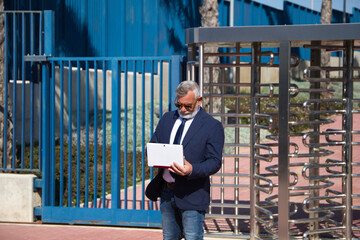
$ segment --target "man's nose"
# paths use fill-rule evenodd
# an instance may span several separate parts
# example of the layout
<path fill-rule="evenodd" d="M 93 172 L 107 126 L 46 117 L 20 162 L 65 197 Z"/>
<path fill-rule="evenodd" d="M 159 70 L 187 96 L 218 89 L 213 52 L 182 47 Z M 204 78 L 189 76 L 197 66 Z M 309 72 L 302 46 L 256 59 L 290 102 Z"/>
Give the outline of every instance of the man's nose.
<path fill-rule="evenodd" d="M 184 111 L 182 112 L 187 111 L 184 105 L 181 106 L 181 111 Z"/>

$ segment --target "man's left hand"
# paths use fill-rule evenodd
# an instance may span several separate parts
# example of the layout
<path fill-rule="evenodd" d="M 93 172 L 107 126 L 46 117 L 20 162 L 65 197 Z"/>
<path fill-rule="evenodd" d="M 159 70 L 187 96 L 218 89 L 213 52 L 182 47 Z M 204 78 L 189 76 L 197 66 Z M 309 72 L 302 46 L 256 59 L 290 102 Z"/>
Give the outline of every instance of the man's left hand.
<path fill-rule="evenodd" d="M 169 171 L 170 171 L 177 174 L 181 176 L 184 176 L 189 175 L 192 171 L 192 166 L 184 157 L 184 165 L 183 167 L 177 163 L 174 162 L 169 169 Z"/>

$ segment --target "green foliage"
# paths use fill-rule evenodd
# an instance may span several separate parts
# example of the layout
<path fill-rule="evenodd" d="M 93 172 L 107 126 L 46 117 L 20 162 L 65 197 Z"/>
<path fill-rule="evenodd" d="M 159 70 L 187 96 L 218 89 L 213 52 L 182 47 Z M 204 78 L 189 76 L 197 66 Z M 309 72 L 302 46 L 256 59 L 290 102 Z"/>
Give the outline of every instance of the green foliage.
<path fill-rule="evenodd" d="M 77 198 L 79 196 L 79 203 L 84 203 L 85 199 L 85 193 L 88 192 L 88 201 L 91 202 L 98 197 L 102 197 L 103 185 L 105 186 L 105 193 L 111 193 L 111 147 L 107 146 L 105 151 L 105 155 L 103 159 L 103 152 L 102 145 L 97 145 L 97 152 L 95 152 L 94 145 L 89 144 L 88 155 L 85 146 L 80 146 L 80 154 L 78 154 L 77 146 L 73 144 L 71 147 L 70 161 L 69 158 L 69 145 L 65 143 L 62 150 L 59 144 L 55 146 L 55 192 L 56 194 L 55 199 L 56 205 L 59 205 L 60 199 L 60 180 L 62 177 L 63 197 L 63 205 L 68 207 L 69 195 L 69 183 L 71 180 L 71 201 L 73 205 L 76 204 Z M 127 153 L 126 164 L 124 159 L 125 155 L 124 152 L 121 152 L 121 166 L 120 170 L 121 174 L 120 180 L 121 188 L 124 189 L 125 169 L 127 173 L 127 187 L 132 187 L 134 178 L 133 175 L 133 153 L 131 152 Z M 135 160 L 136 168 L 135 182 L 138 183 L 142 181 L 142 170 L 143 164 L 141 152 L 136 152 Z M 29 164 L 30 145 L 25 147 L 25 163 Z M 144 157 L 144 169 L 145 179 L 150 179 L 150 168 L 146 166 Z M 38 163 L 38 145 L 34 149 L 34 161 Z M 80 181 L 80 189 L 79 194 L 77 191 L 78 181 Z M 97 172 L 97 179 L 94 181 L 95 172 Z M 95 166 L 95 155 L 97 158 L 96 168 Z M 105 179 L 103 179 L 103 173 L 105 170 Z M 97 189 L 96 193 L 94 193 L 95 185 Z M 61 151 L 63 156 L 61 160 Z M 69 176 L 69 172 L 71 172 L 71 176 Z"/>

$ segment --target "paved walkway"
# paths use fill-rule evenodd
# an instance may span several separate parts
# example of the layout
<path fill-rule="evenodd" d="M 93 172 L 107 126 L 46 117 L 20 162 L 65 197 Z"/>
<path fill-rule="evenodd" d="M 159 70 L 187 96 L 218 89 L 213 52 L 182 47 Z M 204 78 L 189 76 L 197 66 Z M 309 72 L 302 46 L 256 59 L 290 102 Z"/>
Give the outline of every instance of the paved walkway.
<path fill-rule="evenodd" d="M 69 239 L 73 240 L 90 239 L 100 239 L 104 240 L 111 239 L 129 239 L 133 240 L 142 239 L 162 239 L 162 234 L 161 229 L 135 228 L 87 226 L 69 225 L 33 224 L 24 224 L 0 223 L 0 240 L 13 240 L 34 239 L 38 240 L 47 239 Z M 229 230 L 233 230 L 233 223 L 219 219 L 215 222 L 211 220 L 206 221 L 206 229 L 210 230 L 214 229 Z M 323 131 L 327 128 L 341 129 L 341 118 L 337 115 L 333 124 L 322 126 L 321 129 Z M 330 158 L 337 159 L 341 159 L 341 149 L 337 146 L 331 146 L 327 148 L 335 152 Z M 224 200 L 232 202 L 234 199 L 234 189 L 225 189 L 224 196 Z M 227 159 L 224 168 L 225 172 L 234 172 L 234 159 Z M 249 202 L 249 189 L 247 188 L 238 192 L 242 201 Z M 250 164 L 245 163 L 249 161 L 242 161 L 240 169 L 241 173 L 245 174 L 250 172 Z M 300 147 L 299 152 L 304 152 L 308 149 L 304 149 L 301 138 L 293 138 L 291 141 L 295 143 Z M 353 147 L 353 162 L 359 162 L 359 155 L 360 147 Z M 249 226 L 248 221 L 241 221 L 239 231 L 247 231 Z M 341 190 L 341 179 L 331 179 L 336 184 L 332 187 L 336 190 Z M 298 176 L 302 176 L 302 166 L 294 167 L 290 170 L 297 173 Z M 360 194 L 360 184 L 353 184 L 353 194 Z M 360 122 L 360 118 L 354 118 L 354 130 L 359 130 Z M 308 183 L 304 178 L 300 177 L 297 185 L 306 186 Z M 213 191 L 212 196 L 214 200 L 220 200 L 220 192 Z M 291 200 L 302 204 L 304 197 L 293 197 Z M 353 217 L 355 226 L 360 227 L 359 215 Z M 132 208 L 132 195 L 129 191 L 128 208 Z M 353 199 L 353 206 L 360 206 L 360 198 Z M 239 184 L 249 184 L 248 179 L 242 177 Z M 291 159 L 294 162 L 308 161 L 308 159 Z M 146 199 L 145 209 L 149 209 L 151 203 Z M 143 190 L 139 187 L 136 195 L 141 196 Z M 359 135 L 355 135 L 353 141 L 360 142 Z M 354 168 L 353 173 L 360 174 L 360 168 Z M 111 204 L 111 198 L 108 198 L 106 204 L 108 208 Z M 153 204 L 154 209 L 159 209 L 158 204 Z M 137 208 L 140 208 L 140 201 L 136 201 Z M 356 231 L 356 237 L 359 237 L 360 232 Z M 327 175 L 321 168 L 321 174 Z M 214 184 L 220 179 L 214 178 Z M 331 136 L 332 139 L 336 139 L 336 136 Z M 357 210 L 354 214 L 360 214 Z M 232 182 L 227 182 L 225 178 L 225 182 L 231 184 Z M 101 202 L 97 203 L 101 206 Z M 124 199 L 123 194 L 121 199 Z"/>
<path fill-rule="evenodd" d="M 161 229 L 135 228 L 113 227 L 86 226 L 74 225 L 70 225 L 36 224 L 37 223 L 30 224 L 0 223 L 0 239 L 3 240 L 65 240 L 99 240 L 97 239 L 106 240 L 147 240 L 147 239 L 151 240 L 162 239 L 162 234 Z"/>

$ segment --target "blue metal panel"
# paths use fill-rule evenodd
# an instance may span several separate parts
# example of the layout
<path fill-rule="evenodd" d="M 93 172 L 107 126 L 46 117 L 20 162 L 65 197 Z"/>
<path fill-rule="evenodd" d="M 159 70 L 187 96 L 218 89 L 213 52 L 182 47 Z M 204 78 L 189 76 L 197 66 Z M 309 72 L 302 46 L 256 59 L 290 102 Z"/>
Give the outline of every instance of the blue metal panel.
<path fill-rule="evenodd" d="M 360 9 L 356 8 L 353 8 L 353 13 L 351 17 L 350 15 L 350 21 L 348 22 L 353 23 L 360 22 Z"/>
<path fill-rule="evenodd" d="M 56 21 L 56 56 L 165 56 L 175 54 L 186 55 L 185 38 L 185 28 L 200 26 L 200 19 L 199 8 L 201 1 L 180 0 L 176 1 L 154 0 L 148 1 L 136 0 L 126 0 L 122 1 L 114 0 L 99 1 L 93 0 L 85 0 L 47 1 L 45 0 L 33 2 L 30 7 L 27 2 L 23 0 L 14 1 L 18 4 L 6 0 L 5 6 L 9 9 L 30 8 L 40 10 L 49 9 L 55 11 Z M 226 14 L 223 19 L 228 19 Z"/>
<path fill-rule="evenodd" d="M 42 218 L 44 222 L 59 223 L 87 224 L 104 225 L 132 226 L 147 227 L 161 227 L 161 216 L 160 211 L 136 210 L 111 209 L 89 208 L 71 208 L 49 207 L 42 207 Z"/>
<path fill-rule="evenodd" d="M 10 9 L 35 9 L 40 10 L 49 9 L 55 11 L 56 23 L 56 56 L 150 56 L 185 55 L 187 50 L 184 44 L 184 29 L 191 27 L 197 27 L 201 25 L 199 10 L 202 1 L 179 0 L 175 1 L 155 0 L 136 1 L 128 0 L 121 1 L 113 0 L 100 1 L 92 0 L 41 1 L 9 0 L 5 0 L 5 8 Z M 284 10 L 279 10 L 251 0 L 235 0 L 234 26 L 293 24 L 320 24 L 320 13 L 294 4 L 289 1 L 284 1 Z M 229 25 L 229 2 L 222 0 L 219 4 L 219 18 L 220 26 Z M 347 16 L 348 22 L 360 22 L 360 15 L 355 13 L 359 10 L 353 10 L 355 14 Z M 338 11 L 333 11 L 333 22 L 342 22 L 342 13 Z"/>

